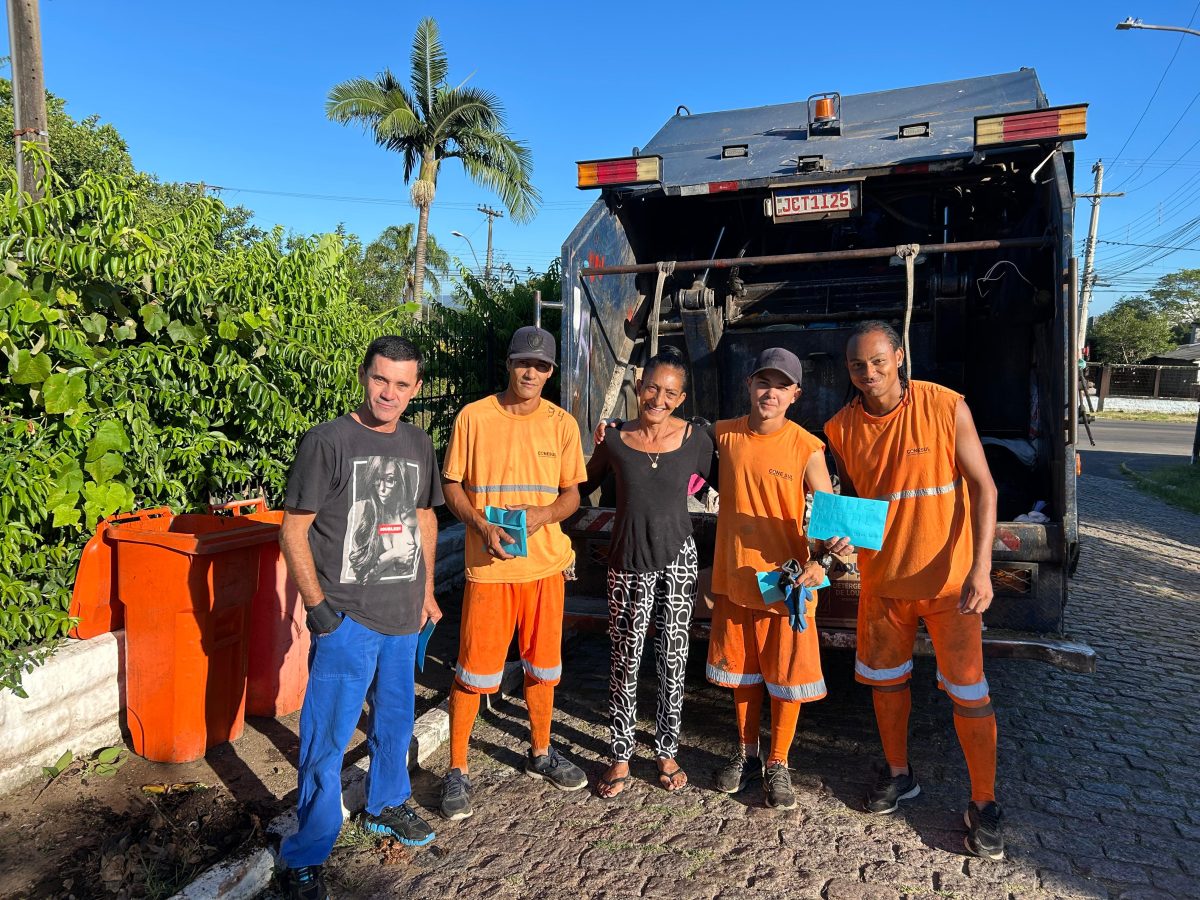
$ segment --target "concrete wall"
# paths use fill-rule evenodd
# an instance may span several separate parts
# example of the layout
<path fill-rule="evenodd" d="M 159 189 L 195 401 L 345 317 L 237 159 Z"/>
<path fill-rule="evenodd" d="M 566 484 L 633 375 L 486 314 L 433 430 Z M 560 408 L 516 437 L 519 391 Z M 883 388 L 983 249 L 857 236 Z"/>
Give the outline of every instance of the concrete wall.
<path fill-rule="evenodd" d="M 28 699 L 0 690 L 0 794 L 8 793 L 41 776 L 41 767 L 53 765 L 68 748 L 78 757 L 90 755 L 101 748 L 121 743 L 121 717 L 124 695 L 123 676 L 124 634 L 123 630 L 84 641 L 66 640 L 44 665 L 24 675 L 23 683 Z M 463 582 L 464 527 L 459 525 L 439 531 L 435 584 L 439 596 L 459 589 Z"/>
<path fill-rule="evenodd" d="M 67 640 L 44 665 L 24 675 L 22 684 L 29 697 L 23 699 L 9 692 L 0 692 L 0 792 L 7 793 L 40 776 L 42 766 L 52 766 L 68 748 L 78 757 L 121 742 L 120 719 L 122 688 L 118 675 L 124 648 L 124 632 L 120 631 L 84 641 Z"/>

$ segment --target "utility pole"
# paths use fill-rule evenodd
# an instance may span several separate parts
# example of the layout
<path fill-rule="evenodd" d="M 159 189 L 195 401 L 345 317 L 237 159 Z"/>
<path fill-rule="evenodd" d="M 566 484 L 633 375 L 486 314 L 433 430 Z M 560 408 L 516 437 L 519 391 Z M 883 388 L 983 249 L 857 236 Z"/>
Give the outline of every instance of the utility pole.
<path fill-rule="evenodd" d="M 495 218 L 504 216 L 503 212 L 482 205 L 478 207 L 478 211 L 482 213 L 488 217 L 488 226 L 487 247 L 485 260 L 484 281 L 490 284 L 493 259 L 493 222 Z"/>
<path fill-rule="evenodd" d="M 42 199 L 38 183 L 41 170 L 22 150 L 25 143 L 38 143 L 44 148 L 48 148 L 48 126 L 41 46 L 40 18 L 38 0 L 7 0 L 7 10 L 11 53 L 12 57 L 15 158 L 18 175 L 19 195 L 29 194 L 34 201 Z"/>
<path fill-rule="evenodd" d="M 1081 354 L 1086 342 L 1089 303 L 1096 279 L 1094 263 L 1101 200 L 1106 197 L 1122 197 L 1125 193 L 1102 193 L 1104 167 L 1102 161 L 1098 160 L 1092 170 L 1095 176 L 1093 193 L 1087 194 L 1077 194 L 1076 199 L 1090 198 L 1092 205 L 1090 223 L 1085 248 L 1084 270 L 1081 278 L 1079 320 L 1079 347 L 1074 349 Z"/>

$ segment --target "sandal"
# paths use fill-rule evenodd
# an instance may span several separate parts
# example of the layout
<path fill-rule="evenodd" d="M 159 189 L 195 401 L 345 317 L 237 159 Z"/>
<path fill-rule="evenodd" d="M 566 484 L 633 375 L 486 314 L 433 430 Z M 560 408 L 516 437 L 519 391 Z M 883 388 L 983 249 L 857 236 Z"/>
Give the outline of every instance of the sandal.
<path fill-rule="evenodd" d="M 632 775 L 628 770 L 625 775 L 608 778 L 601 776 L 597 776 L 596 788 L 595 793 L 600 799 L 609 800 L 615 799 L 627 790 L 630 782 L 632 781 Z M 617 787 L 620 784 L 620 789 L 612 793 L 604 793 L 603 790 Z"/>
<path fill-rule="evenodd" d="M 687 773 L 676 761 L 676 768 L 669 772 L 663 770 L 661 766 L 663 760 L 659 759 L 660 764 L 658 778 L 661 787 L 666 791 L 670 793 L 678 792 L 687 788 L 690 783 L 687 779 Z M 683 781 L 679 781 L 682 777 Z"/>

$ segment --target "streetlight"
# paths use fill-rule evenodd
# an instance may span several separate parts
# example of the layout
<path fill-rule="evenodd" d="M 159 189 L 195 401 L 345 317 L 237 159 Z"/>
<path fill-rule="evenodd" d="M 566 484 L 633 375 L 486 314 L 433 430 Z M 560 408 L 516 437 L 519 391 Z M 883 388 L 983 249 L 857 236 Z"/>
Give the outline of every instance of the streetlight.
<path fill-rule="evenodd" d="M 477 271 L 482 271 L 480 264 L 472 243 L 466 235 L 458 231 L 452 231 L 450 235 L 457 237 L 466 241 L 474 259 L 477 267 Z"/>
<path fill-rule="evenodd" d="M 1200 36 L 1200 30 L 1177 26 L 1166 26 L 1145 24 L 1139 19 L 1128 17 L 1123 21 L 1118 23 L 1115 27 L 1119 30 L 1142 29 L 1178 32 Z M 1190 461 L 1192 465 L 1200 465 L 1200 416 L 1198 416 L 1196 430 L 1193 443 Z"/>
<path fill-rule="evenodd" d="M 1178 32 L 1200 36 L 1200 30 L 1177 26 L 1170 26 L 1147 24 L 1143 23 L 1140 19 L 1135 19 L 1132 17 L 1128 17 L 1115 25 L 1117 30 L 1125 30 L 1138 29 L 1168 31 Z"/>

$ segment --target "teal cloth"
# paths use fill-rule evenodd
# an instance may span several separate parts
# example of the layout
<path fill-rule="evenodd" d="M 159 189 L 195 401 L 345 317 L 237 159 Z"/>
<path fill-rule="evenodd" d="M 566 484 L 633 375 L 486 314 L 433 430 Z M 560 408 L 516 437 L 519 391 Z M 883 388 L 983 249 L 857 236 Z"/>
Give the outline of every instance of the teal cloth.
<path fill-rule="evenodd" d="M 415 657 L 417 670 L 423 672 L 424 665 L 427 647 L 436 625 L 435 621 L 430 618 L 422 628 L 418 635 Z"/>
<path fill-rule="evenodd" d="M 528 556 L 527 543 L 526 510 L 508 510 L 501 507 L 485 506 L 485 517 L 489 523 L 501 526 L 509 536 L 515 540 L 516 544 L 503 544 L 504 550 L 512 556 L 524 557 Z"/>

